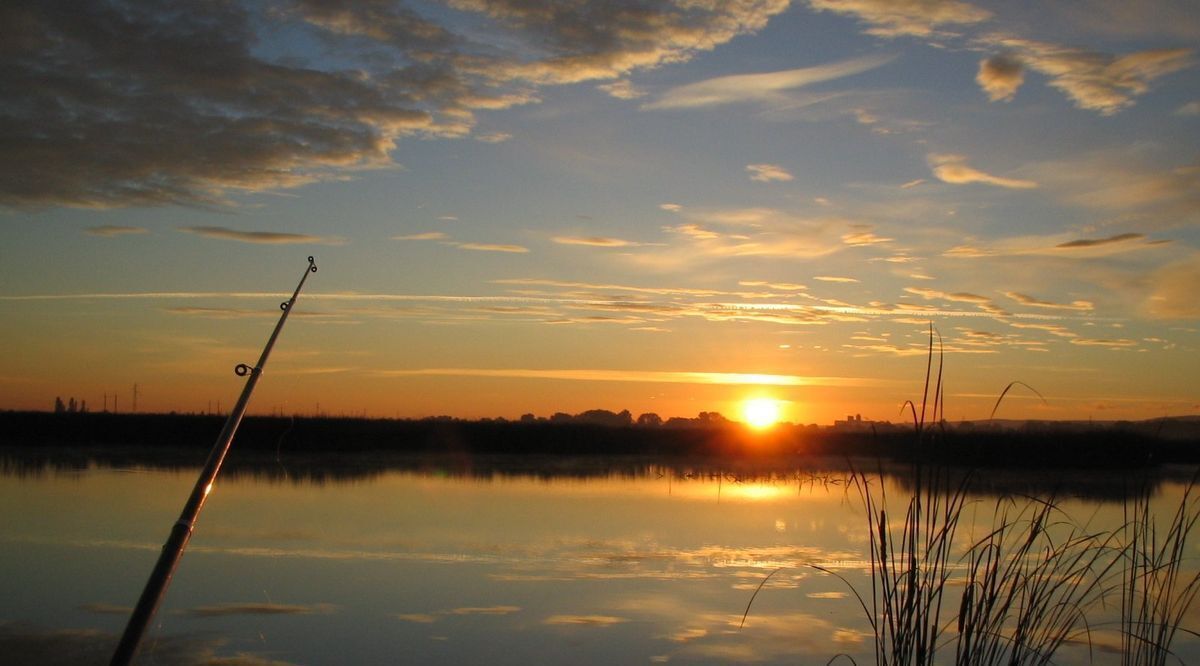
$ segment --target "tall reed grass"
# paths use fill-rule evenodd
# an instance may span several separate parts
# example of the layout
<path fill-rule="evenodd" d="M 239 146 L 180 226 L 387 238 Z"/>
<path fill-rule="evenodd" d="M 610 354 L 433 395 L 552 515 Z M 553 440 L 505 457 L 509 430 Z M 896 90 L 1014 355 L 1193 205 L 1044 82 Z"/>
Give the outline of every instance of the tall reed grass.
<path fill-rule="evenodd" d="M 874 636 L 875 663 L 881 666 L 924 666 L 934 664 L 939 652 L 953 647 L 955 665 L 1048 665 L 1067 643 L 1085 643 L 1091 655 L 1095 612 L 1108 612 L 1112 598 L 1119 597 L 1121 666 L 1164 666 L 1172 656 L 1172 643 L 1180 631 L 1200 636 L 1181 626 L 1200 589 L 1200 573 L 1184 574 L 1188 539 L 1200 518 L 1200 498 L 1190 483 L 1170 521 L 1160 531 L 1146 491 L 1125 502 L 1124 524 L 1114 530 L 1091 531 L 1072 520 L 1053 498 L 1011 497 L 996 501 L 987 532 L 977 539 L 961 533 L 971 474 L 953 476 L 945 466 L 924 464 L 920 452 L 936 441 L 945 445 L 945 428 L 933 428 L 944 414 L 943 349 L 940 335 L 931 325 L 924 386 L 919 413 L 912 400 L 905 403 L 913 418 L 917 454 L 911 470 L 914 480 L 911 495 L 897 502 L 889 498 L 881 469 L 877 475 L 853 473 L 868 523 L 870 592 L 859 590 L 841 574 L 815 564 L 814 568 L 843 580 L 858 601 Z M 1014 381 L 999 395 L 992 416 L 1012 386 L 1019 384 L 1042 396 L 1033 387 Z M 939 347 L 936 380 L 933 369 L 935 335 Z"/>
<path fill-rule="evenodd" d="M 1194 493 L 1196 477 L 1192 478 L 1174 512 L 1161 531 L 1151 508 L 1151 495 L 1143 488 L 1138 488 L 1132 500 L 1125 503 L 1125 520 L 1123 529 L 1121 607 L 1122 666 L 1164 666 L 1173 654 L 1171 647 L 1178 631 L 1196 634 L 1182 627 L 1185 616 L 1200 591 L 1200 571 L 1187 576 L 1183 570 L 1188 539 L 1200 518 L 1200 498 Z"/>

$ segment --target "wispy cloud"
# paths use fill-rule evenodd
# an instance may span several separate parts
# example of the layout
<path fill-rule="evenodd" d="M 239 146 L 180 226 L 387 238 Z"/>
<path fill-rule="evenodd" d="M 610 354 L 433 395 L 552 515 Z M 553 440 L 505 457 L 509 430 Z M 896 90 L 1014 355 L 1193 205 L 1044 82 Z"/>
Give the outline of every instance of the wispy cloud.
<path fill-rule="evenodd" d="M 1104 238 L 1096 239 L 1079 239 L 1063 242 L 1054 247 L 1061 249 L 1084 248 L 1092 248 L 1112 244 L 1144 239 L 1145 235 L 1136 233 L 1125 233 Z"/>
<path fill-rule="evenodd" d="M 992 299 L 984 296 L 967 292 L 948 293 L 943 291 L 933 289 L 916 287 L 904 287 L 905 292 L 920 296 L 925 299 L 939 299 L 957 302 L 962 302 L 976 304 L 990 303 Z"/>
<path fill-rule="evenodd" d="M 841 235 L 842 240 L 846 245 L 860 247 L 893 242 L 895 238 L 882 237 L 867 229 L 860 228 L 853 232 Z"/>
<path fill-rule="evenodd" d="M 78 608 L 85 611 L 99 614 L 122 615 L 127 615 L 131 613 L 133 609 L 132 607 L 121 606 L 108 603 L 95 602 L 83 604 Z"/>
<path fill-rule="evenodd" d="M 531 250 L 523 246 L 511 244 L 462 243 L 460 243 L 455 246 L 465 250 L 506 253 L 527 253 Z"/>
<path fill-rule="evenodd" d="M 1175 114 L 1183 116 L 1195 116 L 1200 115 L 1200 100 L 1194 100 L 1183 105 L 1176 109 Z"/>
<path fill-rule="evenodd" d="M 189 226 L 179 228 L 180 231 L 201 236 L 208 238 L 260 244 L 310 244 L 341 245 L 346 243 L 345 239 L 334 237 L 324 237 L 306 234 L 266 231 L 243 231 L 217 226 Z"/>
<path fill-rule="evenodd" d="M 756 256 L 806 258 L 823 257 L 843 250 L 847 247 L 842 238 L 848 228 L 857 229 L 856 222 L 836 217 L 813 217 L 770 208 L 692 209 L 679 213 L 687 222 L 662 228 L 665 232 L 675 235 L 680 241 L 667 250 L 658 250 L 651 256 L 639 257 L 649 266 L 683 266 L 706 260 Z"/>
<path fill-rule="evenodd" d="M 1139 344 L 1136 340 L 1126 339 L 1106 339 L 1084 338 L 1071 338 L 1070 343 L 1075 345 L 1084 346 L 1103 347 L 1111 349 L 1124 349 L 1138 346 Z"/>
<path fill-rule="evenodd" d="M 253 310 L 237 308 L 215 307 L 176 306 L 163 309 L 172 314 L 214 319 L 276 318 L 279 314 L 277 310 Z M 297 308 L 291 316 L 308 319 L 337 319 L 343 316 L 339 314 L 318 312 L 305 309 Z"/>
<path fill-rule="evenodd" d="M 508 605 L 498 605 L 483 607 L 464 607 L 427 613 L 415 613 L 395 614 L 396 618 L 403 621 L 425 624 L 432 624 L 442 617 L 453 616 L 473 616 L 477 615 L 490 616 L 497 616 L 508 615 L 521 612 L 522 608 L 518 606 Z"/>
<path fill-rule="evenodd" d="M 210 617 L 240 615 L 297 615 L 328 614 L 333 612 L 337 608 L 331 604 L 319 604 L 305 605 L 253 602 L 247 603 L 226 603 L 196 607 L 184 610 L 185 614 L 201 617 Z"/>
<path fill-rule="evenodd" d="M 581 237 L 559 236 L 552 239 L 554 243 L 569 245 L 578 245 L 598 247 L 629 247 L 643 245 L 640 243 L 617 238 L 607 237 Z"/>
<path fill-rule="evenodd" d="M 601 292 L 629 292 L 660 295 L 682 295 L 702 297 L 732 295 L 732 293 L 724 290 L 704 289 L 681 287 L 653 287 L 607 283 L 592 283 L 532 278 L 508 278 L 493 280 L 494 284 L 529 286 L 545 286 Z"/>
<path fill-rule="evenodd" d="M 683 208 L 681 205 L 673 203 L 663 203 L 659 205 L 660 210 L 661 209 L 669 212 L 676 213 L 680 212 Z"/>
<path fill-rule="evenodd" d="M 554 615 L 546 618 L 543 623 L 549 625 L 576 625 L 605 627 L 630 621 L 628 619 L 614 616 L 600 615 L 567 615 Z"/>
<path fill-rule="evenodd" d="M 979 183 L 1014 189 L 1029 189 L 1038 187 L 1037 183 L 1029 180 L 1008 178 L 991 175 L 967 165 L 965 156 L 952 154 L 929 154 L 927 158 L 934 176 L 944 182 L 952 184 L 964 184 Z"/>
<path fill-rule="evenodd" d="M 429 241 L 446 240 L 450 237 L 444 232 L 423 232 L 414 234 L 400 235 L 391 236 L 391 240 L 412 241 Z"/>
<path fill-rule="evenodd" d="M 1094 305 L 1092 302 L 1083 300 L 1076 300 L 1070 303 L 1058 303 L 1042 300 L 1022 293 L 1009 291 L 1005 292 L 1005 296 L 1023 305 L 1041 308 L 1064 310 L 1090 311 L 1094 309 Z"/>
<path fill-rule="evenodd" d="M 742 286 L 761 287 L 766 287 L 774 290 L 787 291 L 802 291 L 807 290 L 807 286 L 801 284 L 791 283 L 785 283 L 761 281 L 754 281 L 744 280 L 737 283 Z"/>
<path fill-rule="evenodd" d="M 141 227 L 113 225 L 102 225 L 85 228 L 84 232 L 89 235 L 101 237 L 114 237 L 124 235 L 130 235 L 145 234 L 150 233 L 148 229 Z"/>
<path fill-rule="evenodd" d="M 1024 329 L 1040 330 L 1057 337 L 1066 338 L 1074 338 L 1079 336 L 1064 326 L 1059 324 L 1035 323 L 1015 322 L 1009 322 L 1009 325 L 1015 328 Z"/>
<path fill-rule="evenodd" d="M 673 88 L 661 94 L 653 101 L 643 105 L 643 109 L 656 110 L 697 108 L 749 102 L 766 103 L 778 103 L 787 101 L 786 92 L 817 83 L 838 79 L 865 72 L 882 66 L 893 60 L 894 56 L 872 55 L 813 67 L 764 73 L 723 76 Z"/>
<path fill-rule="evenodd" d="M 766 182 L 785 182 L 793 180 L 793 175 L 781 166 L 770 164 L 749 164 L 744 169 L 751 174 L 749 178 L 753 181 Z"/>
<path fill-rule="evenodd" d="M 1152 316 L 1165 319 L 1200 319 L 1200 301 L 1197 297 L 1197 289 L 1200 284 L 1200 254 L 1194 254 L 1187 259 L 1166 265 L 1154 272 L 1150 278 L 1150 293 L 1145 307 Z"/>
<path fill-rule="evenodd" d="M 959 0 L 930 0 L 908 1 L 884 0 L 809 0 L 809 4 L 813 9 L 853 16 L 867 23 L 870 27 L 865 31 L 869 34 L 884 37 L 912 36 L 925 37 L 933 35 L 941 26 L 977 24 L 991 18 L 990 12 Z"/>
<path fill-rule="evenodd" d="M 860 282 L 858 279 L 849 277 L 839 276 L 815 276 L 811 279 L 817 281 L 835 283 L 843 283 L 847 284 Z"/>
<path fill-rule="evenodd" d="M 475 138 L 479 141 L 492 144 L 502 143 L 512 139 L 512 134 L 507 132 L 497 132 L 490 132 L 477 135 Z"/>
<path fill-rule="evenodd" d="M 555 370 L 510 368 L 506 369 L 484 368 L 421 368 L 413 369 L 379 370 L 377 375 L 389 377 L 433 376 L 459 376 L 597 382 L 740 385 L 777 386 L 828 386 L 849 387 L 876 386 L 888 383 L 883 380 L 846 377 L 817 377 L 794 375 L 705 372 L 581 369 L 569 369 Z"/>
<path fill-rule="evenodd" d="M 615 98 L 626 100 L 630 100 L 643 97 L 648 93 L 636 87 L 628 80 L 623 79 L 612 83 L 602 84 L 598 85 L 597 88 Z"/>
<path fill-rule="evenodd" d="M 1165 247 L 1171 241 L 1165 240 L 1149 240 L 1141 233 L 1124 233 L 1097 239 L 1077 238 L 1067 234 L 1058 234 L 1050 236 L 1030 236 L 984 241 L 976 241 L 954 247 L 944 252 L 944 256 L 969 258 L 976 257 L 1035 255 L 1082 259 L 1104 257 L 1127 252 Z"/>
<path fill-rule="evenodd" d="M 1157 158 L 1161 151 L 1145 144 L 1134 144 L 1031 165 L 1027 171 L 1060 195 L 1068 203 L 1088 209 L 1136 216 L 1141 223 L 1140 228 L 1169 228 L 1190 225 L 1200 221 L 1200 166 L 1194 163 L 1172 166 Z"/>

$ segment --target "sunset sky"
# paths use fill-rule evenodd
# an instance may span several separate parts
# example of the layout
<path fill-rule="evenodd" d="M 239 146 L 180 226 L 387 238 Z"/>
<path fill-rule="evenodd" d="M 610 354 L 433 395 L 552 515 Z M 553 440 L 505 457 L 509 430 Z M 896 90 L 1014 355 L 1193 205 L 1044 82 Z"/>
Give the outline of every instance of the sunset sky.
<path fill-rule="evenodd" d="M 1200 12 L 1193 0 L 968 3 L 955 0 L 625 0 L 589 3 L 524 0 L 181 2 L 8 0 L 0 15 L 0 409 L 51 409 L 56 395 L 129 411 L 136 382 L 139 411 L 228 409 L 242 387 L 233 365 L 254 362 L 310 254 L 318 261 L 251 403 L 251 412 L 486 417 L 607 409 L 685 417 L 712 410 L 733 416 L 750 396 L 781 399 L 787 421 L 827 423 L 848 413 L 897 422 L 904 399 L 920 400 L 930 321 L 944 339 L 947 418 L 985 419 L 1004 386 L 1019 379 L 1044 395 L 1015 387 L 999 413 L 1006 418 L 1137 419 L 1200 413 Z"/>

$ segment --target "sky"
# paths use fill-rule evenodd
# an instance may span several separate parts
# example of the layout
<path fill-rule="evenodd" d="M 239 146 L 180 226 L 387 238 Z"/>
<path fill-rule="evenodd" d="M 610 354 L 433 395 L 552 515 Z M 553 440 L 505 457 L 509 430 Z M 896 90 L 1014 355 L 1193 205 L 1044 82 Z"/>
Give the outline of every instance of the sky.
<path fill-rule="evenodd" d="M 502 417 L 602 409 L 687 417 L 713 410 L 734 418 L 748 397 L 775 399 L 789 422 L 828 423 L 845 415 L 900 422 L 904 400 L 921 401 L 932 325 L 942 364 L 947 419 L 985 419 L 1012 381 L 997 417 L 1114 420 L 1200 413 L 1200 13 L 1191 0 L 972 3 L 956 0 L 641 0 L 548 2 L 535 0 L 182 2 L 9 0 L 0 11 L 0 367 L 0 409 L 51 409 L 56 396 L 121 411 L 136 410 L 198 412 L 231 407 L 243 385 L 232 368 L 255 360 L 312 254 L 317 262 L 257 387 L 250 413 Z"/>

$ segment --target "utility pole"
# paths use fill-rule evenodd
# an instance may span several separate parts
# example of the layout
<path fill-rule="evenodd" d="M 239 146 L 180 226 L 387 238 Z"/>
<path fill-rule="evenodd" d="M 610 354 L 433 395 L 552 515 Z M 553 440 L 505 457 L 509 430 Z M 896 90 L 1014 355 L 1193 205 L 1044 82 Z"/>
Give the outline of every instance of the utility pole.
<path fill-rule="evenodd" d="M 103 411 L 106 412 L 108 411 L 108 399 L 107 401 L 108 396 L 106 392 L 104 394 L 104 404 Z"/>
<path fill-rule="evenodd" d="M 132 410 L 135 414 L 137 411 L 137 401 L 139 393 L 138 388 L 138 384 L 134 382 L 133 387 L 133 399 Z"/>

